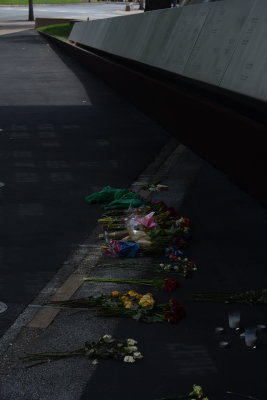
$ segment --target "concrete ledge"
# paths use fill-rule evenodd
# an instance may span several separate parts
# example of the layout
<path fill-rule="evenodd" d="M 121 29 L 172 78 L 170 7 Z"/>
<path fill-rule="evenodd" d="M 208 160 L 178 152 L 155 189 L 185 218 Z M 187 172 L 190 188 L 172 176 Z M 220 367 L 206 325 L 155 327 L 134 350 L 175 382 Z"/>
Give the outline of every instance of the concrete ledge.
<path fill-rule="evenodd" d="M 76 19 L 60 18 L 36 18 L 35 21 L 35 29 L 36 29 L 43 26 L 53 25 L 58 24 L 70 22 L 78 22 L 83 20 Z"/>

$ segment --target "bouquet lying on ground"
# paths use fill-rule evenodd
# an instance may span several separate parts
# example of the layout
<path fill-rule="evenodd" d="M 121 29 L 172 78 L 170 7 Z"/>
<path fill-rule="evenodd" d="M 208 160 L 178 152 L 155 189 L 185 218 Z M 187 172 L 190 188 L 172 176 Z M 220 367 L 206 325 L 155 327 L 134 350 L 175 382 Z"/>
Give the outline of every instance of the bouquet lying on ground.
<path fill-rule="evenodd" d="M 61 352 L 53 352 L 41 353 L 27 354 L 26 356 L 19 358 L 26 362 L 33 362 L 37 361 L 36 363 L 31 365 L 27 368 L 55 360 L 72 357 L 78 356 L 82 356 L 87 357 L 94 360 L 93 363 L 96 364 L 99 359 L 113 359 L 132 363 L 139 359 L 143 358 L 142 354 L 138 350 L 136 345 L 137 341 L 133 339 L 119 340 L 114 339 L 111 335 L 106 334 L 100 338 L 97 342 L 86 342 L 82 348 L 73 351 Z"/>
<path fill-rule="evenodd" d="M 117 209 L 125 209 L 131 207 L 138 207 L 141 205 L 146 203 L 140 196 L 140 195 L 134 192 L 127 189 L 123 189 L 115 188 L 109 186 L 105 186 L 101 191 L 93 193 L 85 197 L 86 202 L 90 204 L 97 203 L 102 203 L 104 209 L 108 210 Z"/>
<path fill-rule="evenodd" d="M 134 242 L 139 243 L 142 247 L 159 246 L 164 247 L 170 245 L 183 246 L 188 238 L 190 233 L 191 223 L 188 218 L 181 216 L 172 216 L 169 211 L 156 215 L 154 211 L 151 212 L 149 207 L 141 207 L 122 216 L 103 216 L 97 221 L 102 225 L 103 229 L 110 240 L 114 239 L 126 242 Z"/>
<path fill-rule="evenodd" d="M 231 292 L 209 291 L 205 291 L 193 292 L 193 301 L 209 302 L 213 302 L 236 303 L 240 303 L 252 305 L 261 304 L 267 304 L 267 289 L 262 289 L 260 290 L 249 290 L 241 292 Z"/>
<path fill-rule="evenodd" d="M 194 261 L 190 261 L 186 258 L 182 257 L 178 257 L 175 261 L 168 263 L 152 263 L 148 264 L 138 263 L 120 263 L 122 262 L 115 263 L 111 263 L 99 264 L 98 266 L 110 268 L 128 268 L 150 272 L 168 273 L 177 274 L 181 276 L 186 277 L 190 276 L 193 271 L 197 270 L 197 266 Z"/>
<path fill-rule="evenodd" d="M 95 308 L 96 310 L 95 316 L 108 317 L 127 317 L 150 323 L 168 321 L 166 322 L 177 323 L 185 314 L 185 310 L 175 299 L 171 299 L 167 304 L 158 304 L 157 305 L 152 293 L 141 294 L 131 290 L 125 293 L 122 293 L 118 291 L 114 291 L 109 295 L 90 296 L 90 297 L 64 301 L 50 301 L 49 304 L 77 308 Z"/>
<path fill-rule="evenodd" d="M 201 386 L 194 384 L 193 386 L 193 390 L 189 393 L 185 395 L 179 395 L 175 397 L 170 398 L 163 397 L 165 398 L 157 399 L 158 400 L 177 400 L 181 399 L 190 400 L 209 400 L 207 396 L 205 395 Z M 252 396 L 249 396 L 234 392 L 230 391 L 227 391 L 226 394 L 234 396 L 238 396 L 238 397 L 250 400 L 259 400 Z"/>
<path fill-rule="evenodd" d="M 169 398 L 169 397 L 167 398 L 165 397 L 157 400 L 176 400 L 180 399 L 195 400 L 209 400 L 208 397 L 206 397 L 201 386 L 195 384 L 193 385 L 193 389 L 190 393 L 183 395 L 179 395 L 175 397 Z"/>
<path fill-rule="evenodd" d="M 167 207 L 164 203 L 160 202 L 156 203 L 151 201 L 141 199 L 137 193 L 124 189 L 116 189 L 108 186 L 101 191 L 86 197 L 86 201 L 90 203 L 99 202 L 108 203 L 103 207 L 107 210 L 98 221 L 102 225 L 104 232 L 101 236 L 106 242 L 102 249 L 104 254 L 107 254 L 127 257 L 163 255 L 166 247 L 182 248 L 187 244 L 187 240 L 190 235 L 191 223 L 189 219 L 180 215 L 176 215 L 175 210 Z"/>
<path fill-rule="evenodd" d="M 155 242 L 150 244 L 149 246 L 143 247 L 139 243 L 132 241 L 130 242 L 122 240 L 110 240 L 108 239 L 102 247 L 102 253 L 114 256 L 130 258 L 139 257 L 161 257 L 163 256 L 170 259 L 175 260 L 179 257 L 184 255 L 181 250 L 181 246 L 184 246 L 185 242 L 180 238 L 180 245 L 176 245 L 171 247 L 167 247 L 161 246 Z"/>
<path fill-rule="evenodd" d="M 86 281 L 103 282 L 117 283 L 120 284 L 131 284 L 140 285 L 151 286 L 158 290 L 162 290 L 166 292 L 171 292 L 175 291 L 179 283 L 177 279 L 175 278 L 165 278 L 157 277 L 150 279 L 129 279 L 109 278 L 88 277 L 83 279 Z"/>

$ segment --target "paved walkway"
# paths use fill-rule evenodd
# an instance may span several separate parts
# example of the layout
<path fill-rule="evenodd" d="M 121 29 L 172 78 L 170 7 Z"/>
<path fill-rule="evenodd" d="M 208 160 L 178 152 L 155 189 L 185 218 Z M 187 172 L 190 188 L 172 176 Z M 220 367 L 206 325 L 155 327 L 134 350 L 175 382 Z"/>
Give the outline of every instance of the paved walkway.
<path fill-rule="evenodd" d="M 1 21 L 0 24 L 0 35 L 6 35 L 15 33 L 22 32 L 26 30 L 33 29 L 35 24 L 35 22 L 29 21 L 18 21 L 10 22 L 12 21 L 6 22 Z"/>
<path fill-rule="evenodd" d="M 0 285 L 1 301 L 8 304 L 8 311 L 0 316 L 0 334 L 2 335 L 28 303 L 35 297 L 67 259 L 83 242 L 84 238 L 96 224 L 96 210 L 89 209 L 83 198 L 89 193 L 107 184 L 127 187 L 144 167 L 151 161 L 168 138 L 168 134 L 126 102 L 88 71 L 73 60 L 54 49 L 33 28 L 0 36 L 1 63 L 0 68 L 0 182 L 6 183 L 0 192 L 0 213 L 1 217 L 0 236 L 1 274 Z"/>
<path fill-rule="evenodd" d="M 111 91 L 86 70 L 52 48 L 34 32 L 26 30 L 24 35 L 18 34 L 6 36 L 0 39 L 0 52 L 6 56 L 1 67 L 0 119 L 2 123 L 0 140 L 1 172 L 0 180 L 7 184 L 1 191 L 1 265 L 1 300 L 16 306 L 11 319 L 21 311 L 40 290 L 44 288 L 1 340 L 0 376 L 2 383 L 0 390 L 0 400 L 137 400 L 151 400 L 188 393 L 194 383 L 202 385 L 210 400 L 233 400 L 238 397 L 226 395 L 226 391 L 230 390 L 264 400 L 266 396 L 266 378 L 267 332 L 260 332 L 257 350 L 247 348 L 237 332 L 228 328 L 228 312 L 237 308 L 241 311 L 241 328 L 267 323 L 265 306 L 193 303 L 192 295 L 193 290 L 241 290 L 262 288 L 266 279 L 266 262 L 267 210 L 238 188 L 225 176 L 182 146 L 178 146 L 167 161 L 164 157 L 144 172 L 145 167 L 161 154 L 160 150 L 167 141 L 169 135 Z M 89 319 L 82 313 L 69 316 L 70 310 L 62 310 L 47 328 L 33 323 L 36 312 L 58 288 L 67 288 L 89 274 L 111 277 L 115 272 L 94 267 L 100 256 L 97 232 L 88 238 L 101 211 L 99 206 L 89 206 L 82 201 L 85 195 L 107 184 L 119 187 L 129 187 L 141 174 L 163 177 L 171 189 L 157 196 L 191 219 L 193 227 L 191 243 L 186 252 L 188 257 L 197 261 L 199 269 L 190 279 L 182 279 L 175 297 L 186 307 L 187 315 L 178 325 L 157 324 L 151 325 L 129 320 L 95 318 Z M 85 340 L 93 340 L 107 332 L 120 337 L 135 337 L 145 358 L 134 365 L 105 362 L 94 365 L 82 358 L 59 361 L 29 369 L 24 368 L 18 357 L 28 352 L 71 349 L 82 346 Z M 101 291 L 110 292 L 110 284 L 97 285 L 87 282 L 80 286 L 75 296 L 87 296 Z M 223 349 L 219 348 L 219 341 L 229 341 L 230 347 Z M 220 335 L 214 332 L 217 326 L 225 327 L 225 333 Z M 126 276 L 139 277 L 137 271 L 128 271 Z M 68 258 L 71 247 L 80 250 Z M 170 295 L 162 294 L 159 301 L 166 301 Z M 1 323 L 6 315 L 0 314 Z M 20 61 L 17 69 L 15 59 Z"/>

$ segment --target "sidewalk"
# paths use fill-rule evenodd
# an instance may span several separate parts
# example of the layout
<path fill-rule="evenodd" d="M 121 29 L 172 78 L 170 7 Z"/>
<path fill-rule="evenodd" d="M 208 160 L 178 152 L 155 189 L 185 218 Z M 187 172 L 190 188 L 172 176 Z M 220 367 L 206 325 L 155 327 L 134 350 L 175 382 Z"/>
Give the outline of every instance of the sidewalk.
<path fill-rule="evenodd" d="M 21 32 L 25 31 L 29 29 L 33 29 L 35 24 L 34 22 L 30 21 L 16 21 L 12 23 L 10 22 L 5 22 L 1 21 L 0 24 L 0 35 L 6 35 Z"/>
<path fill-rule="evenodd" d="M 224 393 L 228 390 L 264 400 L 266 391 L 265 358 L 267 351 L 267 332 L 260 333 L 258 348 L 254 350 L 247 348 L 237 332 L 228 329 L 228 311 L 238 308 L 241 312 L 241 326 L 267 324 L 265 305 L 250 307 L 245 305 L 206 303 L 193 303 L 192 292 L 198 290 L 230 290 L 263 289 L 266 276 L 266 263 L 265 240 L 267 232 L 267 211 L 253 199 L 238 188 L 224 175 L 171 138 L 166 138 L 159 128 L 154 145 L 154 159 L 151 153 L 147 162 L 140 149 L 141 131 L 136 144 L 137 150 L 125 147 L 126 157 L 125 165 L 132 149 L 138 167 L 123 180 L 117 181 L 118 170 L 109 174 L 112 186 L 129 187 L 136 181 L 163 179 L 163 183 L 169 185 L 169 191 L 159 193 L 154 197 L 176 208 L 179 213 L 191 219 L 193 227 L 192 237 L 185 255 L 197 262 L 199 269 L 188 279 L 180 278 L 180 286 L 175 296 L 186 308 L 187 315 L 178 325 L 164 324 L 147 324 L 126 319 L 110 318 L 87 318 L 87 313 L 80 313 L 70 316 L 71 310 L 56 310 L 44 307 L 51 296 L 80 297 L 94 295 L 102 291 L 107 294 L 112 290 L 129 289 L 125 286 L 82 282 L 85 276 L 122 277 L 121 270 L 102 269 L 95 264 L 110 259 L 101 255 L 98 237 L 99 229 L 96 225 L 97 217 L 102 212 L 98 205 L 87 205 L 81 211 L 90 213 L 91 223 L 87 238 L 82 244 L 79 251 L 73 254 L 48 284 L 24 311 L 0 342 L 1 353 L 0 370 L 2 385 L 0 389 L 0 400 L 136 400 L 151 400 L 188 393 L 194 383 L 201 385 L 210 400 L 229 400 L 237 398 Z M 95 340 L 107 333 L 121 338 L 135 337 L 144 358 L 134 365 L 112 362 L 101 362 L 97 365 L 92 365 L 91 361 L 79 357 L 50 363 L 27 369 L 17 358 L 28 352 L 70 350 L 81 347 L 85 341 Z M 123 277 L 142 277 L 138 271 L 127 269 Z M 229 341 L 229 348 L 219 349 L 219 341 Z M 219 335 L 214 331 L 217 326 L 225 327 L 225 334 Z M 166 303 L 170 295 L 160 293 L 159 300 Z M 146 128 L 153 124 L 152 131 L 157 129 L 153 123 L 146 120 Z M 94 125 L 96 130 L 101 117 L 99 113 Z M 129 128 L 127 119 L 124 119 L 124 132 Z M 149 260 L 137 259 L 141 263 Z M 117 133 L 113 128 L 112 135 Z"/>

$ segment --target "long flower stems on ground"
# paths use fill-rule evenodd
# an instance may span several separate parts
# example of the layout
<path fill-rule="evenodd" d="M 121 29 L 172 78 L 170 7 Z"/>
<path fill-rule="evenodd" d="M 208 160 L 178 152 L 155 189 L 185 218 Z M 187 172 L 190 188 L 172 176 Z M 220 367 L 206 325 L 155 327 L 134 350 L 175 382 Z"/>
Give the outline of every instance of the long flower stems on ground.
<path fill-rule="evenodd" d="M 267 292 L 266 288 L 261 290 L 249 290 L 241 292 L 219 292 L 213 291 L 193 292 L 193 301 L 212 302 L 220 302 L 239 303 L 252 305 L 259 304 L 267 304 Z"/>
<path fill-rule="evenodd" d="M 103 278 L 89 277 L 83 279 L 87 281 L 103 282 L 107 282 L 116 283 L 121 284 L 119 283 L 126 284 L 132 284 L 141 285 L 152 286 L 157 282 L 153 279 L 122 279 L 108 278 Z"/>
<path fill-rule="evenodd" d="M 226 391 L 227 394 L 234 395 L 245 399 L 254 400 L 260 400 L 252 396 L 249 396 L 234 392 L 230 391 Z"/>
<path fill-rule="evenodd" d="M 20 358 L 23 362 L 31 362 L 38 361 L 38 362 L 26 367 L 27 368 L 28 368 L 52 361 L 52 360 L 55 361 L 60 359 L 79 356 L 83 356 L 84 354 L 84 349 L 79 349 L 72 352 L 59 352 L 43 353 L 29 354 L 25 356 Z"/>
<path fill-rule="evenodd" d="M 125 263 L 127 264 L 120 263 L 117 263 L 113 264 L 102 264 L 98 265 L 98 267 L 111 268 L 118 268 L 116 269 L 125 268 L 130 268 L 134 270 L 140 270 L 146 272 L 158 272 L 166 274 L 171 274 L 178 275 L 183 277 L 187 277 L 190 275 L 191 271 L 189 268 L 187 269 L 182 266 L 178 267 L 177 266 L 177 270 L 163 270 L 165 269 L 159 265 L 161 264 L 149 264 L 149 266 L 136 263 Z"/>

